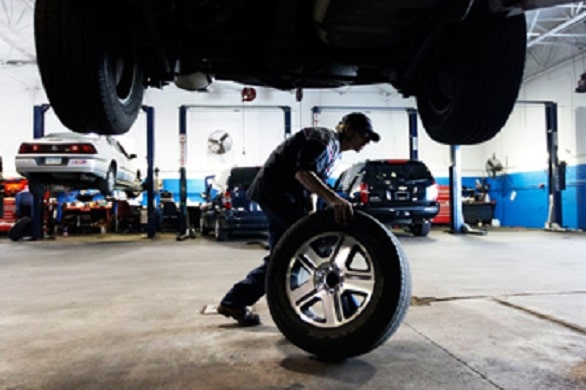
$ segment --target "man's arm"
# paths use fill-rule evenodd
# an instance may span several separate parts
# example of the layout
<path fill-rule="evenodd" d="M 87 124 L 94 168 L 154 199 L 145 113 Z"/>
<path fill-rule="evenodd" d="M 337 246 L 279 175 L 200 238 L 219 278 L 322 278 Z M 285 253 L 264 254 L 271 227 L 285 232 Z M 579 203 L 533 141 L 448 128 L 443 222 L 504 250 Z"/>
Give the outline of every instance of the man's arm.
<path fill-rule="evenodd" d="M 324 200 L 329 206 L 333 208 L 335 219 L 338 224 L 344 225 L 353 217 L 353 209 L 351 203 L 339 196 L 324 183 L 314 172 L 305 170 L 295 172 L 295 177 L 309 192 L 314 193 Z"/>

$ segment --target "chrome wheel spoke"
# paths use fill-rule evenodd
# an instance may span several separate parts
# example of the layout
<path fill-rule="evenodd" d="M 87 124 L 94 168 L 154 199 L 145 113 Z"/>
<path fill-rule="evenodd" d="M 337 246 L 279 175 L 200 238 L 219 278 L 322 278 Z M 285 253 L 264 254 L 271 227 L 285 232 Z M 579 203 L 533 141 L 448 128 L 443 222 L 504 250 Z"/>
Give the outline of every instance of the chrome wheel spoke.
<path fill-rule="evenodd" d="M 310 248 L 308 248 L 308 251 L 297 256 L 297 260 L 301 265 L 304 268 L 309 272 L 312 273 L 316 270 L 317 266 L 316 262 L 319 258 L 315 252 Z"/>
<path fill-rule="evenodd" d="M 318 297 L 319 293 L 310 280 L 309 280 L 292 290 L 290 295 L 291 299 L 296 307 L 301 308 L 313 300 Z"/>
<path fill-rule="evenodd" d="M 352 271 L 347 271 L 345 275 L 344 288 L 345 291 L 367 295 L 371 295 L 375 283 L 374 276 L 372 272 Z"/>
<path fill-rule="evenodd" d="M 325 323 L 327 326 L 334 327 L 341 325 L 343 318 L 342 309 L 341 298 L 340 294 L 336 291 L 331 293 L 327 292 L 323 295 L 323 308 L 325 320 Z"/>
<path fill-rule="evenodd" d="M 314 326 L 324 328 L 333 328 L 342 326 L 354 320 L 364 309 L 371 300 L 375 283 L 375 279 L 372 261 L 369 254 L 361 243 L 354 237 L 342 232 L 326 232 L 304 243 L 294 255 L 291 260 L 287 277 L 288 297 L 291 306 L 303 321 Z"/>

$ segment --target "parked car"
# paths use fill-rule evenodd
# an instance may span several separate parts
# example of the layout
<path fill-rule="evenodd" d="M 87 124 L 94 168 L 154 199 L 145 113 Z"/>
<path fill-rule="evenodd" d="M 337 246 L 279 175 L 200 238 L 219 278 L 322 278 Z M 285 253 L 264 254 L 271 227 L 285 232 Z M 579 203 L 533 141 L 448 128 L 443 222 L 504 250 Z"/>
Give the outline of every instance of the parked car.
<path fill-rule="evenodd" d="M 430 171 L 423 162 L 412 160 L 369 160 L 352 165 L 340 175 L 334 186 L 334 190 L 352 202 L 356 208 L 369 214 L 385 224 L 402 226 L 417 236 L 425 236 L 429 233 L 431 226 L 430 220 L 439 213 L 438 192 L 438 187 Z"/>
<path fill-rule="evenodd" d="M 135 164 L 136 155 L 127 153 L 121 144 L 114 138 L 110 136 L 69 133 L 52 133 L 44 137 L 21 143 L 15 159 L 15 163 L 17 172 L 32 181 L 44 184 L 58 184 L 67 185 L 77 189 L 99 189 L 103 195 L 111 195 L 115 189 L 122 189 L 131 197 L 137 196 L 142 190 L 141 175 Z"/>
<path fill-rule="evenodd" d="M 201 206 L 200 225 L 200 230 L 203 235 L 213 231 L 216 240 L 223 241 L 229 238 L 233 233 L 268 233 L 268 220 L 257 203 L 246 198 L 246 192 L 261 167 L 253 167 L 234 167 L 221 172 L 217 175 L 206 178 L 206 188 L 203 197 L 205 201 Z"/>
<path fill-rule="evenodd" d="M 173 81 L 180 88 L 202 92 L 215 79 L 276 88 L 285 90 L 389 83 L 406 97 L 415 96 L 422 122 L 431 138 L 448 144 L 471 144 L 490 139 L 502 128 L 512 109 L 522 80 L 526 49 L 526 21 L 522 10 L 573 2 L 569 0 L 474 0 L 452 1 L 430 0 L 389 0 L 371 1 L 332 0 L 210 1 L 186 0 L 149 1 L 123 0 L 92 1 L 36 0 L 35 5 L 35 29 L 36 57 L 44 87 L 52 107 L 62 122 L 73 131 L 84 133 L 120 134 L 126 132 L 134 122 L 141 108 L 145 87 L 161 88 Z"/>

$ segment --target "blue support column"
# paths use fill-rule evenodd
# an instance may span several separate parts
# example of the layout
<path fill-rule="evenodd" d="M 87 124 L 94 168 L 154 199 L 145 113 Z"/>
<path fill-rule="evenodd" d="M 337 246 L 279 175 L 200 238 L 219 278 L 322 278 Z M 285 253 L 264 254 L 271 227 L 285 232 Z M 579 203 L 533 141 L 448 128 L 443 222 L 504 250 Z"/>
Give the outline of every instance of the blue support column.
<path fill-rule="evenodd" d="M 417 118 L 418 114 L 417 110 L 411 108 L 407 108 L 406 110 L 408 114 L 409 124 L 409 142 L 410 160 L 418 160 L 418 135 Z"/>
<path fill-rule="evenodd" d="M 51 106 L 47 104 L 42 104 L 40 105 L 35 105 L 33 115 L 34 113 L 33 130 L 33 136 L 35 139 L 40 138 L 44 136 L 44 117 L 45 113 Z"/>
<path fill-rule="evenodd" d="M 156 235 L 157 216 L 155 208 L 155 191 L 156 193 L 154 175 L 154 148 L 155 144 L 154 137 L 154 111 L 153 107 L 147 106 L 142 106 L 142 110 L 146 113 L 147 127 L 147 176 L 146 180 L 147 188 L 147 237 L 152 238 Z"/>
<path fill-rule="evenodd" d="M 283 109 L 284 115 L 284 124 L 285 128 L 284 130 L 285 134 L 285 138 L 289 137 L 290 136 L 292 131 L 291 126 L 291 108 L 288 106 L 281 106 L 282 111 Z"/>
<path fill-rule="evenodd" d="M 315 106 L 311 108 L 312 114 L 312 126 L 317 126 L 318 124 L 318 119 L 320 112 L 321 114 L 321 109 L 319 106 Z"/>
<path fill-rule="evenodd" d="M 33 203 L 31 211 L 32 225 L 32 238 L 36 240 L 43 238 L 43 219 L 44 199 L 43 199 L 46 186 L 29 179 L 29 189 L 33 196 Z M 39 105 L 35 105 L 33 109 L 33 138 L 37 139 L 43 137 L 45 132 L 44 123 L 44 116 L 46 112 L 51 106 L 47 104 L 43 104 Z"/>
<path fill-rule="evenodd" d="M 450 210 L 451 217 L 450 228 L 451 232 L 456 233 L 461 233 L 464 229 L 464 224 L 462 208 L 461 189 L 462 191 L 461 180 L 461 154 L 460 145 L 450 145 L 451 164 L 449 169 L 450 199 L 451 197 Z"/>
<path fill-rule="evenodd" d="M 545 102 L 546 126 L 546 133 L 548 157 L 548 178 L 549 200 L 549 207 L 548 218 L 545 229 L 562 229 L 562 202 L 558 153 L 558 134 L 557 111 L 557 104 L 553 102 Z"/>
<path fill-rule="evenodd" d="M 180 175 L 180 206 L 179 211 L 180 211 L 178 227 L 178 238 L 183 236 L 183 234 L 188 230 L 187 221 L 188 216 L 187 205 L 187 182 L 186 171 L 187 137 L 187 106 L 180 106 L 179 111 L 179 127 L 180 167 L 179 171 Z"/>
<path fill-rule="evenodd" d="M 558 132 L 557 103 L 550 101 L 528 101 L 518 100 L 517 104 L 535 104 L 544 105 L 545 109 L 546 129 L 546 144 L 548 156 L 548 215 L 545 224 L 545 230 L 568 230 L 562 227 L 562 193 L 563 187 L 561 183 L 565 181 L 565 177 L 561 177 L 560 164 L 558 157 Z"/>

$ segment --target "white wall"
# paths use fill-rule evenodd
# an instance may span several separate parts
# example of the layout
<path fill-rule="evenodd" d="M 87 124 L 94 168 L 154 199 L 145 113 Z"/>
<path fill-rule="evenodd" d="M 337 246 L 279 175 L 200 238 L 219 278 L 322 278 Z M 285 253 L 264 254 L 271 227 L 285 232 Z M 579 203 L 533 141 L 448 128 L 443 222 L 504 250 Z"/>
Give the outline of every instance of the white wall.
<path fill-rule="evenodd" d="M 345 106 L 347 110 L 324 110 L 318 117 L 319 125 L 333 128 L 342 116 L 350 110 L 359 110 L 363 107 L 416 107 L 413 100 L 403 98 L 389 86 L 350 87 L 333 90 L 305 90 L 302 101 L 297 103 L 294 92 L 257 88 L 257 97 L 253 102 L 241 103 L 241 85 L 227 82 L 215 82 L 207 93 L 195 93 L 183 91 L 170 84 L 162 90 L 147 89 L 144 104 L 155 107 L 155 166 L 160 169 L 161 178 L 178 177 L 179 163 L 179 105 L 230 105 L 235 107 L 229 109 L 211 108 L 193 108 L 188 111 L 188 146 L 187 163 L 188 177 L 201 177 L 231 165 L 255 165 L 262 164 L 272 149 L 284 139 L 284 112 L 278 108 L 259 110 L 254 106 L 291 106 L 291 131 L 295 132 L 313 123 L 312 106 Z M 15 176 L 14 157 L 21 142 L 31 139 L 33 134 L 33 105 L 48 102 L 41 87 L 36 66 L 26 66 L 13 69 L 14 74 L 0 73 L 0 116 L 2 122 L 0 151 L 4 164 L 4 176 Z M 381 143 L 368 145 L 362 153 L 347 152 L 344 156 L 339 167 L 344 167 L 357 160 L 369 158 L 409 158 L 408 117 L 405 110 L 365 110 L 382 136 Z M 419 122 L 419 148 L 420 158 L 426 161 L 436 176 L 448 176 L 449 149 L 430 140 Z M 146 115 L 141 113 L 137 121 L 127 134 L 121 137 L 121 142 L 131 152 L 137 153 L 142 163 L 146 165 Z M 211 154 L 207 149 L 208 134 L 217 129 L 227 130 L 234 140 L 232 151 L 221 156 Z M 60 123 L 50 109 L 45 115 L 45 133 L 67 130 Z"/>
<path fill-rule="evenodd" d="M 312 124 L 312 106 L 337 106 L 352 107 L 347 110 L 324 110 L 319 116 L 319 125 L 333 127 L 344 113 L 364 107 L 415 107 L 414 99 L 404 99 L 389 86 L 351 87 L 329 90 L 305 90 L 302 101 L 297 103 L 294 92 L 258 88 L 256 101 L 242 104 L 240 92 L 243 86 L 233 83 L 215 82 L 208 93 L 193 93 L 180 90 L 171 85 L 161 90 L 148 89 L 144 103 L 155 107 L 155 165 L 160 169 L 162 178 L 177 177 L 179 168 L 178 109 L 179 105 L 224 105 L 243 106 L 243 109 L 190 109 L 188 117 L 188 146 L 187 167 L 189 177 L 200 177 L 230 165 L 262 164 L 267 155 L 283 138 L 283 115 L 279 109 L 258 110 L 252 107 L 259 105 L 291 106 L 292 132 Z M 543 105 L 518 104 L 504 128 L 494 139 L 480 145 L 462 147 L 462 175 L 467 176 L 483 176 L 485 160 L 494 154 L 505 164 L 508 172 L 546 169 L 545 128 L 545 115 Z M 558 103 L 560 158 L 573 164 L 586 162 L 586 131 L 580 131 L 586 124 L 586 94 L 577 94 L 573 92 L 580 74 L 586 70 L 585 59 L 581 58 L 525 83 L 518 98 L 522 100 L 550 100 Z M 36 66 L 24 66 L 0 71 L 0 154 L 3 158 L 5 176 L 15 176 L 14 156 L 21 142 L 33 136 L 33 105 L 48 102 L 40 85 Z M 367 146 L 360 155 L 347 151 L 341 162 L 342 168 L 359 159 L 374 158 L 408 158 L 408 123 L 406 111 L 366 110 L 382 137 L 381 143 Z M 449 147 L 431 141 L 419 122 L 419 155 L 437 177 L 447 177 L 450 163 Z M 145 114 L 141 114 L 132 129 L 122 137 L 123 144 L 131 151 L 136 152 L 145 164 L 146 138 Z M 228 154 L 220 156 L 210 154 L 207 150 L 207 138 L 212 130 L 225 129 L 233 136 L 234 146 Z M 46 132 L 62 131 L 63 127 L 50 109 L 46 116 Z"/>
<path fill-rule="evenodd" d="M 523 101 L 551 101 L 557 103 L 558 109 L 558 155 L 560 159 L 567 161 L 569 165 L 586 164 L 586 94 L 579 94 L 574 92 L 580 75 L 586 71 L 586 59 L 581 57 L 538 76 L 525 82 L 520 92 L 518 100 Z M 499 135 L 483 145 L 484 154 L 495 154 L 506 166 L 508 173 L 543 170 L 547 170 L 546 128 L 544 104 L 524 104 L 518 103 L 515 108 L 508 122 Z"/>
<path fill-rule="evenodd" d="M 160 168 L 162 177 L 176 177 L 178 173 L 178 106 L 183 105 L 231 105 L 236 107 L 228 109 L 195 107 L 188 111 L 188 176 L 199 177 L 233 164 L 244 165 L 262 164 L 268 155 L 284 138 L 284 112 L 278 108 L 259 110 L 254 106 L 289 106 L 291 110 L 291 131 L 295 132 L 313 123 L 312 106 L 338 106 L 349 107 L 345 110 L 324 109 L 318 117 L 318 125 L 333 128 L 344 114 L 352 110 L 363 110 L 370 116 L 376 129 L 382 136 L 381 142 L 369 145 L 359 155 L 352 152 L 345 153 L 340 164 L 340 169 L 360 159 L 389 158 L 409 158 L 408 119 L 406 110 L 365 110 L 360 107 L 415 107 L 413 99 L 404 99 L 387 86 L 357 87 L 328 90 L 304 90 L 302 102 L 297 102 L 294 93 L 289 91 L 280 91 L 264 88 L 257 88 L 257 98 L 252 102 L 242 103 L 240 93 L 243 86 L 235 83 L 215 82 L 208 93 L 191 93 L 169 86 L 162 90 L 148 90 L 145 103 L 156 108 L 156 165 Z M 449 161 L 449 149 L 430 140 L 419 123 L 420 133 L 420 157 L 427 162 L 436 175 L 447 176 Z M 207 137 L 215 129 L 223 129 L 230 133 L 235 142 L 231 152 L 221 156 L 210 154 L 207 149 Z M 138 138 L 145 127 L 142 117 L 128 134 Z"/>

